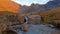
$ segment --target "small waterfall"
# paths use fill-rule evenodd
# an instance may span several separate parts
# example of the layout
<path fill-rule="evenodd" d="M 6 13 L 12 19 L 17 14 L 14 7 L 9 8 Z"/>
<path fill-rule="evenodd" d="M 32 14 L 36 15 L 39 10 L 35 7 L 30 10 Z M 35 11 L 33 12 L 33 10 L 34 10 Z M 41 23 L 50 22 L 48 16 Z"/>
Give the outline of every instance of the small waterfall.
<path fill-rule="evenodd" d="M 28 17 L 26 15 L 24 19 L 24 24 L 27 24 L 28 22 Z"/>

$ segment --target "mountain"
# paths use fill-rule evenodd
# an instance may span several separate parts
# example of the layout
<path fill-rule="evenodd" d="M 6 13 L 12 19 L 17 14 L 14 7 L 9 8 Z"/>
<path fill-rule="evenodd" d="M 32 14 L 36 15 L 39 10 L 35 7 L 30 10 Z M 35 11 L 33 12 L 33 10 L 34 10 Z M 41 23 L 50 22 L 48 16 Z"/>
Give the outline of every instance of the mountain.
<path fill-rule="evenodd" d="M 23 13 L 28 12 L 29 6 L 23 5 L 25 6 L 20 6 L 18 13 Z"/>
<path fill-rule="evenodd" d="M 0 11 L 6 11 L 17 12 L 20 5 L 10 0 L 0 0 Z"/>
<path fill-rule="evenodd" d="M 40 4 L 37 8 L 35 5 L 36 9 L 33 7 L 32 8 L 36 10 L 34 11 L 38 10 L 36 11 L 42 11 L 49 10 L 56 7 L 60 7 L 60 0 L 55 0 L 47 2 L 45 5 L 40 6 Z"/>
<path fill-rule="evenodd" d="M 49 10 L 56 7 L 60 7 L 60 0 L 55 0 L 51 1 L 47 2 L 49 3 L 42 5 L 44 4 L 40 5 L 42 4 L 34 4 L 34 3 L 30 5 L 32 6 L 21 6 L 19 9 L 19 13 L 21 10 L 22 14 L 23 12 L 27 13 L 32 12 L 39 12 L 47 10 Z"/>
<path fill-rule="evenodd" d="M 57 7 L 59 7 L 60 5 L 60 0 L 52 0 L 54 1 L 50 1 L 46 4 L 41 7 L 42 9 L 46 10 L 51 9 Z"/>
<path fill-rule="evenodd" d="M 44 5 L 40 4 L 33 4 L 35 3 L 31 4 L 30 8 L 27 10 L 30 12 L 35 11 L 33 12 L 37 11 L 40 11 L 40 7 Z"/>
<path fill-rule="evenodd" d="M 31 4 L 31 6 L 25 6 L 27 5 L 21 6 L 20 5 L 19 12 L 26 13 L 32 12 L 35 11 L 33 12 L 38 11 L 40 11 L 40 7 L 43 5 L 37 4 L 33 4 L 35 3 Z"/>

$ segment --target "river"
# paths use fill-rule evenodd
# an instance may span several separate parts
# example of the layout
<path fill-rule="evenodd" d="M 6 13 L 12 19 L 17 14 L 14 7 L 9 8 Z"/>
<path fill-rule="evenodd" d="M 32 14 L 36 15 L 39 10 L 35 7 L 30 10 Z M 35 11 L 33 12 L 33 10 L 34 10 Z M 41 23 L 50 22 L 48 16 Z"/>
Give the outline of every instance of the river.
<path fill-rule="evenodd" d="M 19 34 L 60 34 L 60 30 L 55 28 L 52 28 L 47 25 L 30 25 L 30 26 L 27 32 L 24 32 L 18 29 L 15 31 Z"/>

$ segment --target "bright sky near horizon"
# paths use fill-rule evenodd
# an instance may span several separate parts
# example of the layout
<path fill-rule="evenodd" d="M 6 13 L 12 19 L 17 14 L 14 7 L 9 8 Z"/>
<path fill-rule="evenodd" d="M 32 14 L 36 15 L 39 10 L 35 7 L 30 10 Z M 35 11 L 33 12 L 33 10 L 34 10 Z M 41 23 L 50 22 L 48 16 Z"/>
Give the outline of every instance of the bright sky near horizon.
<path fill-rule="evenodd" d="M 11 0 L 18 3 L 22 5 L 26 5 L 29 6 L 33 3 L 44 4 L 45 4 L 50 0 Z"/>

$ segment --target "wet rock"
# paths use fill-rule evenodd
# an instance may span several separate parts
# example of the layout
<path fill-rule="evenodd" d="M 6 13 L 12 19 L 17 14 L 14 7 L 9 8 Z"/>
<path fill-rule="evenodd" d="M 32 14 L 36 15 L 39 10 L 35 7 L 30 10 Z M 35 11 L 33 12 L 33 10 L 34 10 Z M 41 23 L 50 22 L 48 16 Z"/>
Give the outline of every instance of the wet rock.
<path fill-rule="evenodd" d="M 0 34 L 2 34 L 2 31 L 0 29 Z"/>
<path fill-rule="evenodd" d="M 25 32 L 27 32 L 29 27 L 29 25 L 25 24 L 22 26 L 22 30 Z"/>
<path fill-rule="evenodd" d="M 52 22 L 48 24 L 50 24 L 56 27 L 56 28 L 60 28 L 60 21 L 59 20 L 55 20 Z"/>
<path fill-rule="evenodd" d="M 5 30 L 7 31 L 3 31 L 2 34 L 18 34 L 14 31 L 10 30 Z"/>
<path fill-rule="evenodd" d="M 7 26 L 5 24 L 1 23 L 0 24 L 0 29 L 1 31 L 5 31 L 7 28 Z"/>
<path fill-rule="evenodd" d="M 48 24 L 49 27 L 54 28 L 55 28 L 55 26 L 50 24 Z"/>

